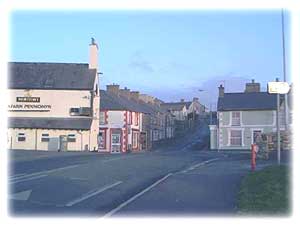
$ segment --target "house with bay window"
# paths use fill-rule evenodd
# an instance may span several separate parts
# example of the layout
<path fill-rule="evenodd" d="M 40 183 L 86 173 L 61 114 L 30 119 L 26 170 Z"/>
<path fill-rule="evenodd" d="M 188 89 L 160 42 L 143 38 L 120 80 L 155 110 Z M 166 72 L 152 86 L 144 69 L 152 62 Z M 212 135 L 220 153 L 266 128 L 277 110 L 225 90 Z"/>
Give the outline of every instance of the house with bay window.
<path fill-rule="evenodd" d="M 216 124 L 210 124 L 210 149 L 251 149 L 251 144 L 255 143 L 259 133 L 268 133 L 276 131 L 276 109 L 277 107 L 276 94 L 270 94 L 266 92 L 260 92 L 260 83 L 255 83 L 253 79 L 252 82 L 246 84 L 245 91 L 241 93 L 225 93 L 224 87 L 220 84 L 217 111 L 217 119 Z M 284 131 L 283 108 L 283 98 L 280 98 L 280 129 Z"/>
<path fill-rule="evenodd" d="M 131 100 L 130 96 L 134 98 L 136 94 L 135 92 L 130 92 L 129 89 L 125 89 L 126 93 L 122 93 L 118 85 L 112 84 L 114 85 L 107 85 L 107 90 L 100 90 L 100 118 L 99 125 L 98 148 L 98 152 L 123 153 L 133 151 L 138 151 L 147 149 L 147 131 L 143 129 L 144 116 L 149 113 L 144 107 Z M 127 93 L 128 97 L 125 97 Z"/>

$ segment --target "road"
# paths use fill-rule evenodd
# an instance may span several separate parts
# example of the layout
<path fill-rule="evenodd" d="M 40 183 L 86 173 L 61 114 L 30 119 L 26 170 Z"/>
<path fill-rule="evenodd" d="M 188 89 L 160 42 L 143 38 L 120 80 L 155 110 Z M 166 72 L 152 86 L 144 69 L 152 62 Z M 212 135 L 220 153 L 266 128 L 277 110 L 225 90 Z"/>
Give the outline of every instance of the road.
<path fill-rule="evenodd" d="M 210 213 L 225 214 L 236 214 L 235 199 L 240 180 L 250 170 L 249 154 L 241 153 L 230 154 L 226 153 L 211 152 L 204 148 L 200 149 L 196 146 L 205 146 L 201 142 L 207 134 L 207 129 L 203 128 L 191 135 L 164 146 L 154 151 L 125 154 L 104 154 L 88 152 L 77 153 L 20 151 L 11 152 L 11 167 L 9 177 L 10 192 L 9 197 L 9 208 L 12 216 L 77 216 L 100 217 L 156 215 L 166 215 L 173 214 L 178 216 L 187 215 L 198 215 Z"/>

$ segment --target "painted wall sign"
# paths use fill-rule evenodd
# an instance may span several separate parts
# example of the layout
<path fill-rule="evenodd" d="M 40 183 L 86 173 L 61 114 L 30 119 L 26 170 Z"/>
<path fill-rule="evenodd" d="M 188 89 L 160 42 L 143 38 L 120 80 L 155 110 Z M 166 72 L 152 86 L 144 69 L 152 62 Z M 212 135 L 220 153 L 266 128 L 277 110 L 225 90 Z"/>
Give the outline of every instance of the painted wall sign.
<path fill-rule="evenodd" d="M 40 102 L 40 97 L 16 97 L 16 101 L 19 102 Z"/>
<path fill-rule="evenodd" d="M 11 111 L 50 111 L 51 107 L 51 105 L 35 104 L 12 104 L 8 105 L 8 110 Z"/>

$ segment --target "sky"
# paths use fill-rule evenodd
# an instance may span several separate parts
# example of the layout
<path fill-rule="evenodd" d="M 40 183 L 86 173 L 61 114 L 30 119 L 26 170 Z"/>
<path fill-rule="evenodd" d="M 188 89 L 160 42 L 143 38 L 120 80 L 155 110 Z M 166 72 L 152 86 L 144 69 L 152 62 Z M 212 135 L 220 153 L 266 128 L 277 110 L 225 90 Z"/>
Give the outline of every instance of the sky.
<path fill-rule="evenodd" d="M 94 37 L 99 46 L 99 69 L 103 74 L 100 78 L 100 86 L 103 90 L 107 84 L 115 83 L 132 90 L 151 95 L 166 101 L 178 101 L 182 99 L 190 100 L 194 97 L 198 97 L 207 107 L 216 105 L 219 84 L 225 85 L 225 92 L 239 92 L 244 91 L 245 82 L 250 82 L 252 78 L 261 83 L 262 89 L 266 91 L 267 81 L 274 81 L 277 76 L 283 81 L 281 20 L 281 10 L 265 11 L 261 10 L 209 11 L 114 11 L 99 10 L 90 11 L 15 11 L 11 14 L 10 27 L 11 52 L 10 61 L 35 62 L 55 62 L 88 63 L 90 37 Z M 285 18 L 287 74 L 287 81 L 292 82 L 289 73 L 290 25 L 288 12 L 285 12 Z"/>

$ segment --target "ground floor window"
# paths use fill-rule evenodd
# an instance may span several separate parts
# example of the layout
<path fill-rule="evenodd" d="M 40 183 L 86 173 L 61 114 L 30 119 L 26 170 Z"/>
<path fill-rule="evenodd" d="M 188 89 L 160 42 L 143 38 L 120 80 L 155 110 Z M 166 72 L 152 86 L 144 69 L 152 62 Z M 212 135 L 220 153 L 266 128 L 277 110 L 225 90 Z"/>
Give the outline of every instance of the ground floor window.
<path fill-rule="evenodd" d="M 230 133 L 230 145 L 237 146 L 242 146 L 242 131 L 240 130 L 231 130 Z"/>
<path fill-rule="evenodd" d="M 18 142 L 25 142 L 26 140 L 26 138 L 25 133 L 18 133 L 17 138 Z"/>
<path fill-rule="evenodd" d="M 76 138 L 75 134 L 69 134 L 67 138 L 67 141 L 70 142 L 76 142 Z"/>
<path fill-rule="evenodd" d="M 41 141 L 42 142 L 49 142 L 49 134 L 42 134 Z"/>

